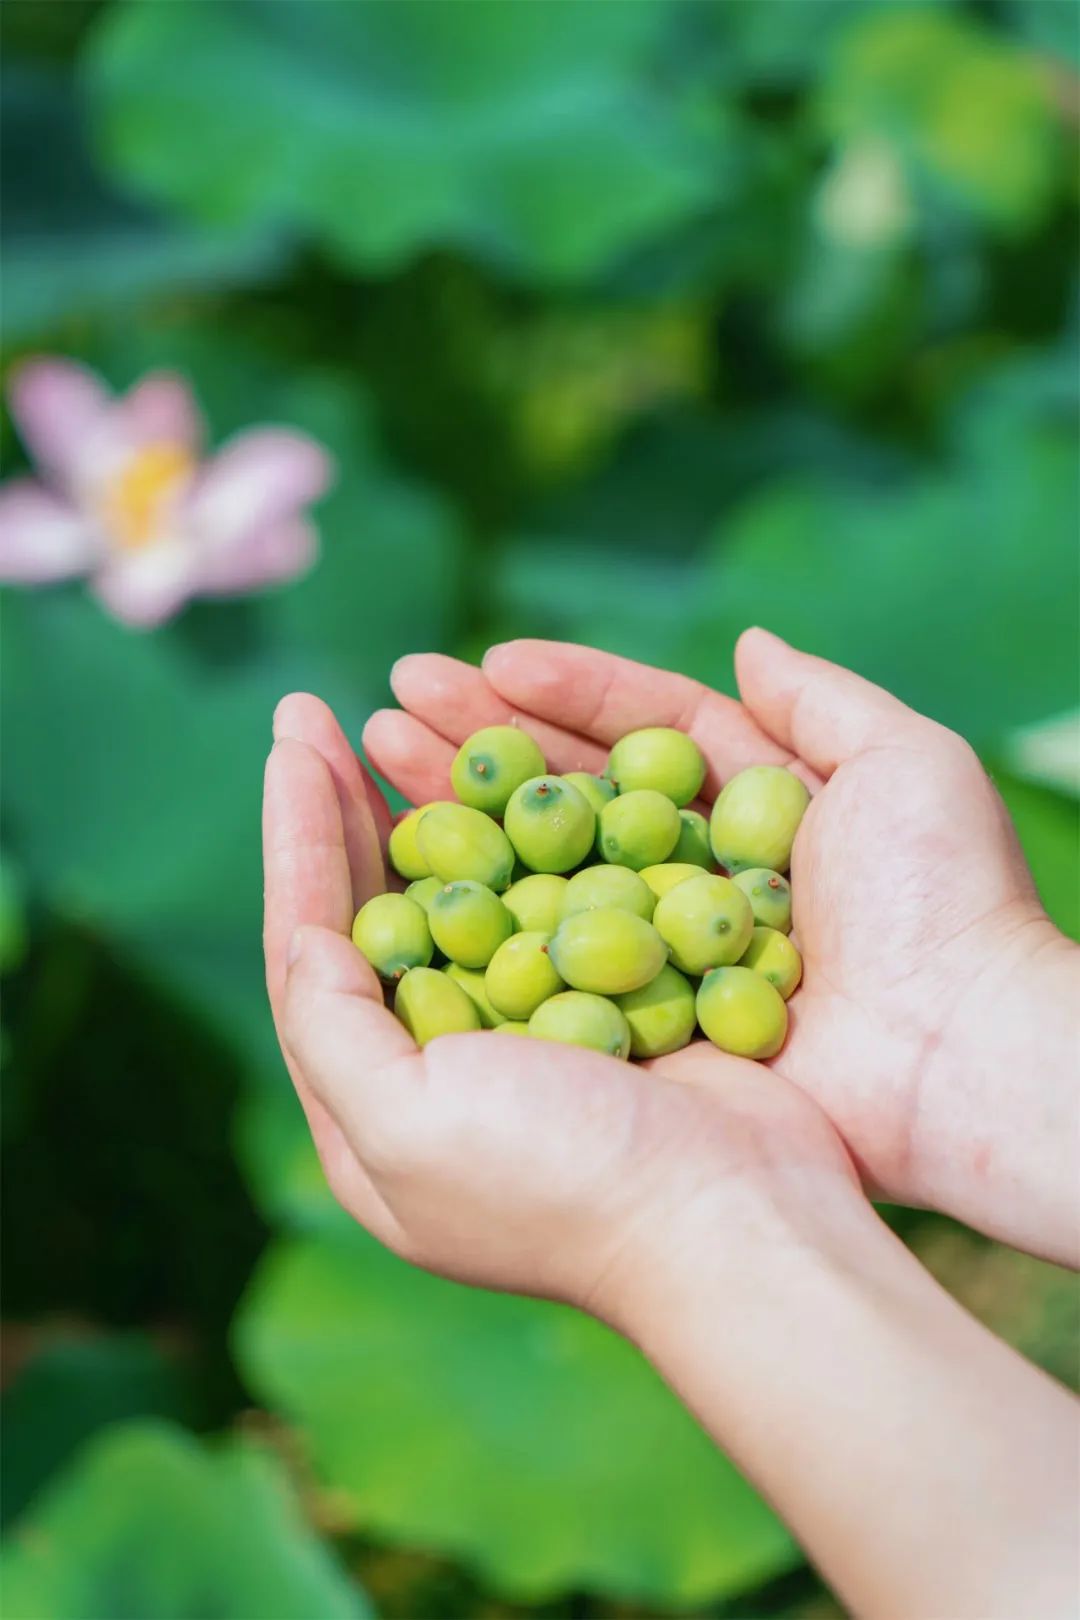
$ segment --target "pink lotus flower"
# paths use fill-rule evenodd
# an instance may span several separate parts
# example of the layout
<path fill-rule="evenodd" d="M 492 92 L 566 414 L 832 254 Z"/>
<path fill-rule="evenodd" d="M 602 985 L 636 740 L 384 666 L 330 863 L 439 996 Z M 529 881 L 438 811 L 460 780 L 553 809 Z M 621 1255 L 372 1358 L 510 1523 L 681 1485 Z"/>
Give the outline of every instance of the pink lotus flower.
<path fill-rule="evenodd" d="M 149 627 L 166 620 L 194 596 L 244 593 L 306 572 L 317 555 L 319 536 L 303 509 L 323 493 L 331 477 L 330 457 L 313 439 L 285 427 L 259 427 L 240 433 L 207 460 L 198 459 L 204 429 L 190 389 L 181 377 L 163 373 L 148 375 L 123 397 L 113 397 L 95 374 L 70 360 L 40 359 L 23 365 L 8 390 L 13 417 L 44 481 L 21 477 L 0 488 L 0 580 L 34 584 L 88 574 L 93 592 L 107 610 L 128 624 Z"/>

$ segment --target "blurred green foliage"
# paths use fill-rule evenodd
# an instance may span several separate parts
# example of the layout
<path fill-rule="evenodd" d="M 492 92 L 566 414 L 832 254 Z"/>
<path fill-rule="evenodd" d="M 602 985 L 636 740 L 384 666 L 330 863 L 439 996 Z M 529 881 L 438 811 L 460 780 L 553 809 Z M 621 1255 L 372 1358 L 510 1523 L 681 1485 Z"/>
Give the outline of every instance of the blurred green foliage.
<path fill-rule="evenodd" d="M 7 1545 L 1 1570 L 7 1611 L 29 1620 L 65 1620 L 69 1616 L 109 1616 L 111 1620 L 139 1620 L 150 1614 L 181 1620 L 213 1615 L 257 1615 L 269 1620 L 368 1620 L 369 1607 L 335 1560 L 303 1524 L 273 1457 L 241 1442 L 207 1452 L 182 1431 L 146 1424 L 117 1427 L 89 1447 L 60 1482 L 48 1490 Z"/>
<path fill-rule="evenodd" d="M 544 0 L 219 0 L 213 6 L 9 0 L 2 9 L 3 330 L 11 362 L 36 349 L 82 357 L 119 388 L 160 364 L 190 376 L 216 441 L 252 421 L 291 422 L 330 446 L 340 478 L 319 511 L 323 560 L 296 586 L 227 604 L 200 604 L 152 636 L 122 631 L 76 588 L 6 596 L 3 609 L 4 854 L 0 874 L 9 1387 L 4 1395 L 7 1610 L 20 1616 L 364 1615 L 366 1585 L 385 1615 L 626 1616 L 691 1604 L 696 1615 L 832 1614 L 786 1534 L 630 1349 L 593 1324 L 539 1303 L 481 1296 L 410 1272 L 354 1231 L 329 1199 L 274 1045 L 260 985 L 258 799 L 273 702 L 292 687 L 321 691 L 356 737 L 400 652 L 433 646 L 466 656 L 515 633 L 574 636 L 730 687 L 733 637 L 753 620 L 859 669 L 972 738 L 995 771 L 1052 915 L 1078 932 L 1077 802 L 1022 729 L 1077 709 L 1076 132 L 1080 114 L 1076 12 L 1052 0 L 913 5 L 903 0 Z M 1053 1271 L 913 1214 L 902 1230 L 974 1310 L 1065 1377 L 1076 1299 Z M 19 470 L 21 450 L 3 422 L 4 470 Z M 261 1408 L 257 1447 L 239 1419 Z"/>
<path fill-rule="evenodd" d="M 484 1296 L 404 1267 L 354 1228 L 279 1245 L 267 1258 L 239 1315 L 233 1342 L 241 1363 L 277 1408 L 309 1433 L 320 1474 L 352 1503 L 358 1522 L 389 1535 L 458 1549 L 499 1587 L 524 1598 L 577 1584 L 631 1598 L 685 1602 L 750 1586 L 798 1559 L 785 1531 L 627 1343 L 587 1317 L 530 1300 Z"/>

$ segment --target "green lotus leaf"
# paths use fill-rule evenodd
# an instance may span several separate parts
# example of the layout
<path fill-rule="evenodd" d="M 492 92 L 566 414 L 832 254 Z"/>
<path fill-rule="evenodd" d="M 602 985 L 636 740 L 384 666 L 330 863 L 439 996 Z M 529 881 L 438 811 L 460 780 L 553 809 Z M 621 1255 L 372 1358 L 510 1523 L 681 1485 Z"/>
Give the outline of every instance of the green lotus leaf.
<path fill-rule="evenodd" d="M 208 1615 L 224 1620 L 369 1620 L 371 1611 L 364 1596 L 307 1525 L 274 1457 L 250 1444 L 234 1443 L 212 1450 L 177 1428 L 144 1422 L 115 1428 L 90 1443 L 15 1525 L 0 1553 L 5 1612 L 22 1620 L 185 1620 Z"/>
<path fill-rule="evenodd" d="M 486 1579 L 515 1596 L 534 1600 L 572 1586 L 655 1603 L 689 1603 L 737 1592 L 792 1565 L 799 1558 L 787 1533 L 634 1349 L 593 1320 L 552 1304 L 471 1290 L 410 1269 L 356 1229 L 279 1241 L 268 1251 L 234 1326 L 234 1345 L 250 1387 L 305 1432 L 322 1479 L 352 1502 L 357 1521 L 378 1534 L 444 1550 L 477 1565 Z"/>

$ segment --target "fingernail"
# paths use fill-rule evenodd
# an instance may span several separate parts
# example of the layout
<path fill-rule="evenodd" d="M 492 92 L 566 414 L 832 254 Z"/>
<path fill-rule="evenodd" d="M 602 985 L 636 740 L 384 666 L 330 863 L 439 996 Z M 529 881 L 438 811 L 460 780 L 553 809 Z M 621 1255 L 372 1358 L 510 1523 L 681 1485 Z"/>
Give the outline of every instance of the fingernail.
<path fill-rule="evenodd" d="M 509 644 L 507 643 L 498 643 L 490 646 L 486 649 L 482 657 L 481 664 L 481 668 L 484 668 L 492 657 L 500 652 Z"/>
<path fill-rule="evenodd" d="M 295 929 L 290 939 L 287 951 L 286 963 L 288 968 L 292 968 L 302 953 L 303 947 L 303 927 Z"/>

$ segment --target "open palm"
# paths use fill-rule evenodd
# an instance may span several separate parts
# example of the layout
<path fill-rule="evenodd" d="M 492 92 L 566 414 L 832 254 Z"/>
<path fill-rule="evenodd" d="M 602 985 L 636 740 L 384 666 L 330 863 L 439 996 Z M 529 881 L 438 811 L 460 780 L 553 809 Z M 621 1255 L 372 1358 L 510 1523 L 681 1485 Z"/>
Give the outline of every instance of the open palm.
<path fill-rule="evenodd" d="M 689 680 L 579 646 L 518 641 L 491 650 L 481 670 L 438 655 L 414 655 L 398 662 L 392 684 L 403 709 L 373 715 L 364 742 L 374 764 L 415 803 L 449 795 L 449 765 L 457 746 L 474 728 L 516 717 L 537 737 L 553 770 L 602 770 L 610 745 L 628 730 L 647 725 L 674 725 L 696 738 L 709 766 L 704 792 L 710 798 L 734 772 L 755 763 L 783 762 L 803 778 L 814 793 L 793 853 L 794 932 L 806 962 L 802 989 L 790 1004 L 791 1033 L 773 1068 L 820 1102 L 844 1136 L 868 1183 L 889 1197 L 913 1203 L 928 1198 L 920 1166 L 934 1151 L 919 1135 L 936 1110 L 923 1110 L 926 1091 L 963 1087 L 972 1067 L 968 1035 L 1009 960 L 1028 949 L 1028 928 L 1047 926 L 1003 805 L 967 743 L 853 674 L 792 649 L 761 630 L 743 636 L 736 659 L 742 704 Z"/>
<path fill-rule="evenodd" d="M 383 799 L 349 746 L 331 712 L 316 698 L 297 694 L 279 705 L 265 791 L 266 961 L 269 992 L 281 1042 L 330 1185 L 341 1203 L 377 1237 L 408 1259 L 461 1280 L 570 1299 L 618 1322 L 624 1308 L 622 1278 L 653 1275 L 665 1243 L 714 1245 L 717 1230 L 727 1234 L 740 1267 L 753 1271 L 752 1253 L 780 1207 L 799 1206 L 799 1230 L 861 1196 L 850 1159 L 821 1111 L 797 1088 L 753 1063 L 723 1055 L 703 1043 L 641 1068 L 581 1049 L 484 1034 L 445 1036 L 421 1052 L 383 1004 L 382 988 L 348 937 L 354 910 L 387 883 L 382 853 L 391 820 Z M 449 744 L 420 721 L 403 713 L 394 719 L 410 766 L 387 773 L 418 799 L 443 791 Z"/>

